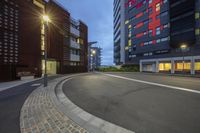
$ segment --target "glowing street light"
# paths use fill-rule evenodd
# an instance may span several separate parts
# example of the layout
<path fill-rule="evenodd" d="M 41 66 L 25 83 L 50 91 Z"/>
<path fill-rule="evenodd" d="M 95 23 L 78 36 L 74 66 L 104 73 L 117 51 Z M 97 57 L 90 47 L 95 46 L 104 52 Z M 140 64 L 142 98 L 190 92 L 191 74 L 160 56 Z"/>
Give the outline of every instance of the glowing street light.
<path fill-rule="evenodd" d="M 94 50 L 92 50 L 92 54 L 95 55 L 96 53 L 96 51 Z"/>
<path fill-rule="evenodd" d="M 188 48 L 187 44 L 183 43 L 180 47 L 182 52 L 183 60 L 182 61 L 183 67 L 182 72 L 184 72 L 184 71 L 185 67 L 184 69 L 185 65 L 185 57 L 184 53 L 187 48 Z"/>
<path fill-rule="evenodd" d="M 47 87 L 48 82 L 47 79 L 47 43 L 48 29 L 48 24 L 50 21 L 50 19 L 48 15 L 43 15 L 42 18 L 43 25 L 44 27 L 44 32 L 45 30 L 44 35 L 45 39 L 44 40 L 44 59 L 45 63 L 44 70 L 45 68 L 44 73 L 44 87 Z"/>
<path fill-rule="evenodd" d="M 179 47 L 183 50 L 187 48 L 187 44 L 183 44 Z"/>
<path fill-rule="evenodd" d="M 43 15 L 42 18 L 44 22 L 50 22 L 50 19 L 48 15 Z"/>

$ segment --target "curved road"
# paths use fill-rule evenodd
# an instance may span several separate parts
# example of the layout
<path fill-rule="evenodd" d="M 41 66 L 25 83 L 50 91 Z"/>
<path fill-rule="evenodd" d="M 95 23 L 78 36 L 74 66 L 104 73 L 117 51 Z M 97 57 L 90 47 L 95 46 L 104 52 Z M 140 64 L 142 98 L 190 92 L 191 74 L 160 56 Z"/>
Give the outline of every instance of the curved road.
<path fill-rule="evenodd" d="M 63 90 L 70 100 L 83 109 L 88 112 L 94 115 L 103 119 L 121 126 L 136 132 L 137 133 L 200 133 L 200 79 L 196 78 L 178 77 L 166 76 L 149 74 L 133 73 L 109 73 L 113 75 L 108 75 L 97 73 L 87 75 L 76 77 L 65 83 L 63 87 Z"/>

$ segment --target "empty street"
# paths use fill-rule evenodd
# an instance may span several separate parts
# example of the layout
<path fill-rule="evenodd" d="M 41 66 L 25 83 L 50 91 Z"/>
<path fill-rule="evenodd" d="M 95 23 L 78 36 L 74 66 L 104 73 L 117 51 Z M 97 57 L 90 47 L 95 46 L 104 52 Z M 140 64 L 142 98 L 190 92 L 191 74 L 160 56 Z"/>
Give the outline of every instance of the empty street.
<path fill-rule="evenodd" d="M 161 75 L 146 74 L 140 73 L 92 73 L 86 75 L 75 77 L 65 83 L 63 87 L 63 90 L 66 96 L 74 103 L 86 111 L 96 116 L 115 124 L 138 133 L 200 133 L 200 127 L 199 125 L 200 121 L 200 91 L 199 78 L 181 77 Z"/>

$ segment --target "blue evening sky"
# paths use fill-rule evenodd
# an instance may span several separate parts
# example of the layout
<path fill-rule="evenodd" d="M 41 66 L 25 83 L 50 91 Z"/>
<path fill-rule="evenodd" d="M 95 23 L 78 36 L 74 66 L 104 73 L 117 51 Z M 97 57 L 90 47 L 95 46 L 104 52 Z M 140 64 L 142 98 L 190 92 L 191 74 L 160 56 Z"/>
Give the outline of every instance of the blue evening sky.
<path fill-rule="evenodd" d="M 89 41 L 99 41 L 98 45 L 103 48 L 102 55 L 103 59 L 102 60 L 102 64 L 105 65 L 112 65 L 113 63 L 113 0 L 56 0 L 60 3 L 70 12 L 72 17 L 76 19 L 80 19 L 88 25 L 89 31 Z"/>

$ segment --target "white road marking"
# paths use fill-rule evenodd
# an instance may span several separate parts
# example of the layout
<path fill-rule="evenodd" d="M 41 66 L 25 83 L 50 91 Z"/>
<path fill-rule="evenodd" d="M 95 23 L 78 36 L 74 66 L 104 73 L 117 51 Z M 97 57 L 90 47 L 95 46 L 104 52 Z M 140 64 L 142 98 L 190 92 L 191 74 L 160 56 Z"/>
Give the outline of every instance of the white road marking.
<path fill-rule="evenodd" d="M 34 87 L 42 85 L 39 83 L 37 84 L 33 84 L 30 86 Z"/>
<path fill-rule="evenodd" d="M 136 79 L 129 78 L 115 75 L 111 74 L 105 74 L 101 73 L 104 75 L 117 78 L 122 79 L 123 79 L 136 82 L 147 84 L 157 86 L 168 88 L 178 90 L 190 92 L 200 94 L 200 91 L 196 90 L 189 89 L 180 87 L 173 86 L 161 84 L 159 83 L 150 82 Z"/>

